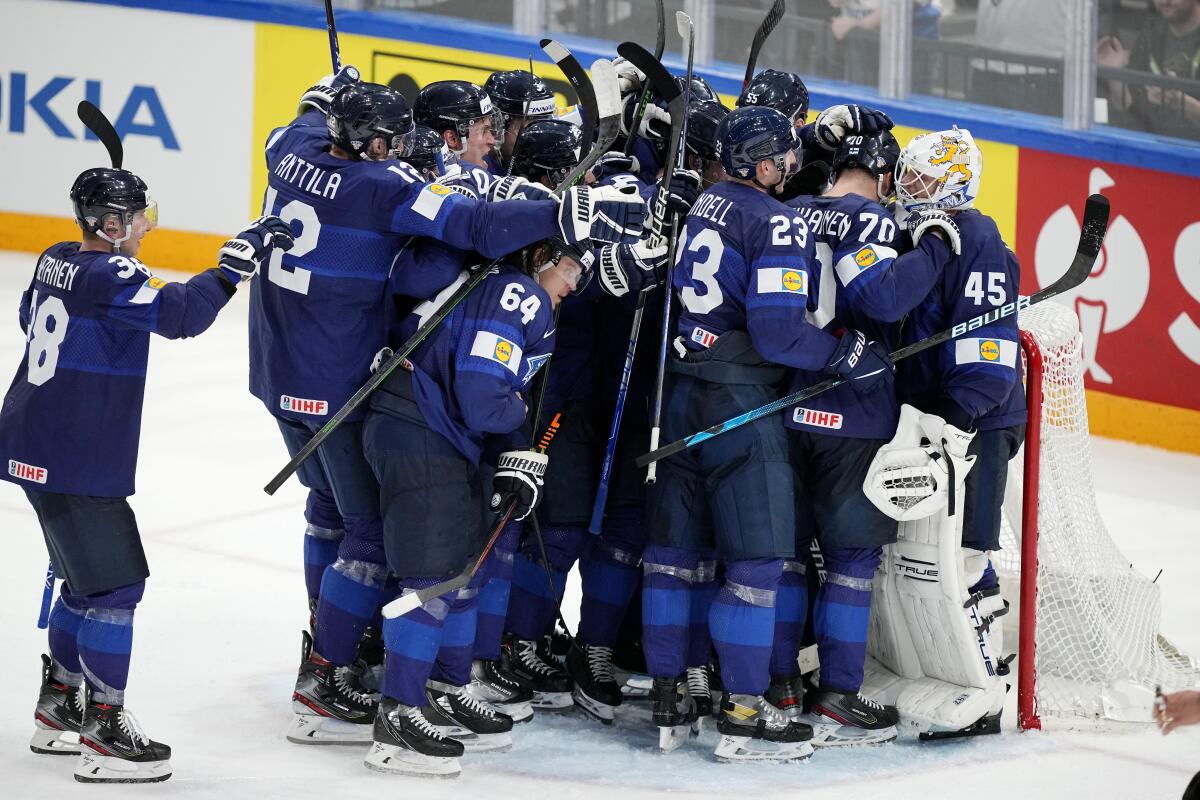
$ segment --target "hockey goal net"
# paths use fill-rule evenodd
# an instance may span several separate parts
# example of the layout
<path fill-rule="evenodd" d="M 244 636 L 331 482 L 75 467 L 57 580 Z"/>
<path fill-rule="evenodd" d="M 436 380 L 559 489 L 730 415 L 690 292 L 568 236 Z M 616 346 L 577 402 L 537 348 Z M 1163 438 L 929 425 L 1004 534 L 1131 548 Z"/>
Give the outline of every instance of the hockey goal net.
<path fill-rule="evenodd" d="M 1018 627 L 1018 723 L 1021 728 L 1041 728 L 1043 720 L 1066 724 L 1147 721 L 1155 685 L 1166 691 L 1200 685 L 1200 673 L 1194 660 L 1175 649 L 1159 632 L 1161 612 L 1158 586 L 1132 566 L 1113 543 L 1099 514 L 1094 490 L 1078 318 L 1071 309 L 1049 301 L 1022 312 L 1019 319 L 1027 368 L 1027 393 L 1030 412 L 1024 452 L 1013 461 L 1006 494 L 1002 550 L 994 562 L 1014 607 L 1006 619 L 1008 642 Z"/>

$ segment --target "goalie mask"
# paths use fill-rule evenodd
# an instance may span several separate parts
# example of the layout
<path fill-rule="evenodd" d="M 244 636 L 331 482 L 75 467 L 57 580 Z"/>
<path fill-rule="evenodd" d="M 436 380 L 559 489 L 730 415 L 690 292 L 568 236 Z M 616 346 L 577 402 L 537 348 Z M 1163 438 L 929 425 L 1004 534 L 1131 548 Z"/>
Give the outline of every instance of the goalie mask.
<path fill-rule="evenodd" d="M 972 208 L 978 192 L 982 166 L 982 154 L 968 130 L 955 126 L 950 130 L 918 135 L 904 148 L 896 164 L 894 184 L 897 196 L 906 211 L 911 212 L 923 207 L 957 211 Z"/>

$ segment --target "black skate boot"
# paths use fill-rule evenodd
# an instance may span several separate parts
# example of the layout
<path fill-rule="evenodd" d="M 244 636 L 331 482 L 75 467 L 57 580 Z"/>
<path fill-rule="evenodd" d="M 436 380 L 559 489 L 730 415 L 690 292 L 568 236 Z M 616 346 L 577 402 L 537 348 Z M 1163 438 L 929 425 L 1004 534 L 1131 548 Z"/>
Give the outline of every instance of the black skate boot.
<path fill-rule="evenodd" d="M 533 690 L 532 708 L 554 711 L 569 708 L 574 704 L 571 695 L 572 685 L 571 678 L 557 663 L 552 657 L 546 658 L 539 653 L 538 642 L 506 638 L 503 646 L 508 652 L 510 666 L 514 675 Z"/>
<path fill-rule="evenodd" d="M 173 774 L 170 766 L 171 748 L 164 744 L 153 741 L 142 731 L 136 719 L 122 706 L 90 702 L 84 713 L 80 734 L 80 759 L 74 773 L 77 781 L 88 783 L 144 783 L 165 781 Z"/>
<path fill-rule="evenodd" d="M 856 693 L 817 690 L 811 697 L 811 711 L 802 717 L 803 721 L 811 725 L 814 731 L 813 745 L 817 747 L 847 746 L 884 744 L 895 740 L 898 735 L 896 727 L 899 717 L 896 707 L 883 705 Z"/>
<path fill-rule="evenodd" d="M 697 729 L 702 729 L 704 720 L 713 716 L 713 710 L 712 691 L 710 685 L 710 669 L 706 666 L 700 667 L 688 667 L 686 674 L 687 678 L 688 692 L 695 704 L 697 717 Z"/>
<path fill-rule="evenodd" d="M 615 708 L 622 703 L 622 693 L 613 673 L 613 650 L 609 647 L 600 647 L 579 643 L 578 647 L 572 648 L 567 657 L 567 668 L 575 684 L 572 695 L 575 703 L 588 715 L 606 725 L 614 724 Z"/>
<path fill-rule="evenodd" d="M 804 689 L 800 675 L 785 677 L 773 678 L 766 694 L 766 699 L 773 705 L 780 710 L 793 722 L 800 721 L 804 711 L 803 707 Z"/>
<path fill-rule="evenodd" d="M 378 705 L 373 727 L 373 741 L 364 763 L 370 769 L 387 773 L 426 777 L 455 778 L 461 773 L 460 758 L 465 750 L 462 743 L 446 736 L 425 716 L 421 708 L 403 705 L 385 696 Z"/>
<path fill-rule="evenodd" d="M 809 742 L 814 734 L 808 725 L 789 721 L 785 714 L 761 696 L 726 693 L 722 700 L 717 725 L 721 737 L 714 751 L 716 759 L 725 762 L 764 761 L 795 761 L 809 758 L 814 750 Z"/>
<path fill-rule="evenodd" d="M 426 684 L 426 695 L 429 701 L 425 716 L 431 723 L 438 727 L 442 734 L 462 743 L 466 752 L 504 752 L 512 748 L 512 739 L 509 734 L 513 726 L 513 720 L 489 704 L 476 698 L 467 687 L 431 680 Z"/>
<path fill-rule="evenodd" d="M 501 658 L 494 660 L 475 660 L 472 665 L 472 680 L 467 688 L 474 697 L 489 704 L 512 719 L 515 724 L 530 722 L 534 714 L 531 702 L 534 696 L 533 690 L 519 680 L 509 667 L 506 653 L 502 652 Z"/>
<path fill-rule="evenodd" d="M 86 688 L 84 684 L 72 686 L 59 682 L 52 677 L 55 663 L 50 656 L 42 654 L 42 682 L 34 716 L 36 729 L 30 741 L 30 749 L 38 754 L 75 755 L 81 751 L 78 738 L 86 703 Z"/>
<path fill-rule="evenodd" d="M 360 674 L 357 667 L 334 665 L 312 653 L 312 637 L 304 631 L 302 646 L 302 662 L 293 694 L 293 720 L 287 732 L 287 740 L 300 744 L 361 744 L 370 742 L 378 696 L 364 691 L 360 684 Z"/>
<path fill-rule="evenodd" d="M 697 719 L 695 703 L 687 691 L 686 685 L 679 677 L 671 678 L 655 677 L 649 698 L 652 704 L 652 714 L 655 725 L 659 727 L 659 747 L 662 752 L 670 752 L 681 746 L 693 731 L 693 726 Z"/>

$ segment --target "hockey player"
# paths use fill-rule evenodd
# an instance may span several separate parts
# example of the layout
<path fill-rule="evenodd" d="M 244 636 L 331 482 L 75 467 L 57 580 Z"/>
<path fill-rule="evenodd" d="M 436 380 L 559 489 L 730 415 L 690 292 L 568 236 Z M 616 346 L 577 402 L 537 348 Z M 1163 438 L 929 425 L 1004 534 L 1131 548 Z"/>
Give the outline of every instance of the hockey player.
<path fill-rule="evenodd" d="M 523 425 L 528 409 L 523 395 L 538 368 L 550 358 L 554 344 L 553 307 L 583 282 L 582 266 L 566 243 L 542 242 L 511 255 L 415 353 L 411 363 L 396 371 L 373 397 L 364 432 L 365 452 L 379 481 L 389 561 L 406 592 L 428 587 L 460 571 L 479 550 L 492 515 L 483 513 L 487 503 L 494 514 L 516 502 L 515 520 L 524 519 L 537 504 L 548 457 L 531 449 L 501 453 L 490 500 L 484 497 L 479 465 L 486 435 L 514 433 Z M 465 688 L 471 668 L 468 649 L 465 674 L 442 662 L 440 653 L 448 613 L 463 594 L 436 597 L 413 611 L 383 623 L 387 653 L 384 681 L 367 766 L 381 771 L 447 777 L 457 776 L 464 744 L 434 727 L 443 713 L 480 738 L 505 736 L 513 721 L 476 700 Z M 415 309 L 400 334 L 410 334 L 437 305 L 433 301 Z"/>
<path fill-rule="evenodd" d="M 918 559 L 930 566 L 924 581 L 907 580 L 889 567 L 879 574 L 878 633 L 881 661 L 899 676 L 924 675 L 920 700 L 901 692 L 905 679 L 894 681 L 889 688 L 907 721 L 936 737 L 997 732 L 1005 695 L 999 625 L 993 621 L 1007 611 L 989 555 L 999 547 L 1000 514 L 1008 465 L 1024 437 L 1025 401 L 1021 378 L 1017 319 L 1009 315 L 908 359 L 897 383 L 903 406 L 895 440 L 881 450 L 863 486 L 874 503 L 901 522 L 898 542 L 889 548 L 888 559 Z M 1021 271 L 1013 253 L 1006 247 L 993 220 L 973 208 L 982 170 L 982 156 L 968 130 L 955 128 L 915 137 L 904 149 L 896 166 L 896 188 L 915 247 L 923 248 L 929 235 L 942 236 L 951 252 L 930 294 L 911 312 L 904 339 L 913 342 L 1016 301 Z M 888 482 L 888 458 L 906 453 L 915 458 L 902 464 L 907 476 L 927 474 L 933 489 L 929 499 L 913 496 L 914 481 Z M 894 497 L 896 488 L 909 497 Z"/>
<path fill-rule="evenodd" d="M 453 247 L 495 257 L 508 248 L 558 235 L 575 242 L 591 235 L 616 240 L 640 231 L 641 202 L 615 191 L 571 189 L 559 200 L 477 203 L 439 184 L 426 184 L 412 168 L 393 159 L 408 152 L 413 129 L 412 116 L 402 96 L 386 86 L 364 83 L 342 87 L 331 102 L 327 131 L 299 123 L 272 133 L 267 148 L 269 179 L 264 207 L 301 226 L 295 250 L 285 258 L 278 252 L 266 268 L 266 278 L 251 296 L 251 390 L 276 417 L 290 453 L 298 452 L 328 415 L 341 407 L 367 377 L 373 355 L 383 346 L 387 326 L 385 288 L 396 254 L 410 237 L 434 237 Z M 306 509 L 309 525 L 331 527 L 315 514 L 336 511 L 347 527 L 335 564 L 324 570 L 313 643 L 306 642 L 294 700 L 297 714 L 288 738 L 296 742 L 366 740 L 375 700 L 360 690 L 357 674 L 349 670 L 361 635 L 377 611 L 387 570 L 375 479 L 361 454 L 361 417 L 348 420 L 300 471 L 301 482 L 335 503 Z M 434 294 L 455 278 L 456 267 L 428 277 L 416 265 L 411 275 L 425 279 L 423 290 Z M 630 233 L 610 227 L 612 219 L 629 219 Z"/>
<path fill-rule="evenodd" d="M 816 272 L 815 243 L 806 222 L 772 197 L 798 169 L 799 140 L 791 120 L 772 108 L 746 107 L 726 115 L 718 130 L 718 151 L 729 179 L 706 191 L 691 209 L 673 281 L 682 303 L 674 354 L 667 364 L 672 381 L 664 411 L 663 436 L 670 441 L 777 398 L 777 385 L 788 366 L 839 375 L 866 390 L 890 382 L 893 368 L 882 346 L 849 329 L 839 339 L 806 322 L 806 301 Z M 713 548 L 724 565 L 724 581 L 707 614 L 725 689 L 718 726 L 722 736 L 715 753 L 721 760 L 792 760 L 811 756 L 811 728 L 793 722 L 765 699 L 775 616 L 775 597 L 785 559 L 794 555 L 794 492 L 785 431 L 778 419 L 766 418 L 662 462 L 650 504 L 651 544 L 644 555 L 643 619 L 646 660 L 654 676 L 655 718 L 660 727 L 670 728 L 690 721 L 690 704 L 679 688 L 691 623 L 699 609 L 691 609 L 690 584 L 705 579 L 698 568 L 705 552 Z"/>
<path fill-rule="evenodd" d="M 157 211 L 141 178 L 123 169 L 96 168 L 80 173 L 69 192 L 83 240 L 54 244 L 40 256 L 29 287 L 22 295 L 19 313 L 26 340 L 25 352 L 0 411 L 0 453 L 9 466 L 3 478 L 23 488 L 39 519 L 55 574 L 65 582 L 49 616 L 49 657 L 43 656 L 43 680 L 35 714 L 37 728 L 29 746 L 36 753 L 80 754 L 74 774 L 80 782 L 155 782 L 169 779 L 171 748 L 146 736 L 125 704 L 135 610 L 142 597 L 149 571 L 136 520 L 127 498 L 133 494 L 150 334 L 176 339 L 204 333 L 244 280 L 248 280 L 274 248 L 291 247 L 291 233 L 277 217 L 262 217 L 220 248 L 217 266 L 179 284 L 160 279 L 136 258 L 143 239 L 156 225 Z"/>
<path fill-rule="evenodd" d="M 509 165 L 517 139 L 523 129 L 533 121 L 552 118 L 557 112 L 555 96 L 541 78 L 526 70 L 508 70 L 491 73 L 483 88 L 500 114 L 503 126 L 496 131 L 499 139 L 498 155 L 494 153 L 487 157 L 490 172 L 494 175 L 510 175 Z"/>
<path fill-rule="evenodd" d="M 445 80 L 431 83 L 421 89 L 413 103 L 413 115 L 416 122 L 431 128 L 441 134 L 450 149 L 458 158 L 464 171 L 475 174 L 478 194 L 485 194 L 490 183 L 489 176 L 499 175 L 496 153 L 496 145 L 504 130 L 504 118 L 485 91 L 479 86 L 463 80 Z"/>
<path fill-rule="evenodd" d="M 786 562 L 777 597 L 776 635 L 772 660 L 772 685 L 767 697 L 777 706 L 814 727 L 813 746 L 880 743 L 896 739 L 896 711 L 861 696 L 871 597 L 871 582 L 880 561 L 881 547 L 896 540 L 896 522 L 878 510 L 865 496 L 861 487 L 876 452 L 895 432 L 899 409 L 891 387 L 862 394 L 851 384 L 827 392 L 786 413 L 792 462 L 797 472 L 797 560 Z M 809 293 L 810 320 L 832 334 L 843 328 L 859 329 L 891 350 L 899 346 L 899 320 L 927 296 L 951 251 L 939 235 L 925 236 L 915 251 L 899 255 L 898 226 L 881 204 L 892 195 L 893 171 L 901 149 L 892 134 L 885 130 L 870 135 L 847 135 L 833 157 L 830 188 L 821 197 L 801 197 L 789 203 L 805 221 L 816 243 L 820 274 Z M 820 685 L 811 700 L 812 713 L 801 717 L 802 688 L 796 659 L 807 615 L 806 560 L 813 538 L 820 543 L 825 579 L 815 600 L 813 618 L 820 659 Z M 792 377 L 792 392 L 823 380 L 823 373 L 800 370 Z"/>

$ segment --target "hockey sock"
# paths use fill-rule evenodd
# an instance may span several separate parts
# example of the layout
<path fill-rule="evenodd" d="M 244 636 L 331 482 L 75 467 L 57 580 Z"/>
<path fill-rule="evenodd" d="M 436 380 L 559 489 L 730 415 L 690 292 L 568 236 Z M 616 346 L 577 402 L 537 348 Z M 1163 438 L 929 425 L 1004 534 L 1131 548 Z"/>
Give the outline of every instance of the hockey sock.
<path fill-rule="evenodd" d="M 691 584 L 689 606 L 689 637 L 687 649 L 686 666 L 691 667 L 707 666 L 712 661 L 712 640 L 709 624 L 709 614 L 717 589 L 716 571 L 717 563 L 710 554 L 702 556 L 697 565 L 696 578 Z"/>
<path fill-rule="evenodd" d="M 535 640 L 549 632 L 553 624 L 557 602 L 564 592 L 568 573 L 588 540 L 589 534 L 584 526 L 546 526 L 542 531 L 546 554 L 550 562 L 555 594 L 551 593 L 541 555 L 539 544 L 532 532 L 532 526 L 526 526 L 527 534 L 514 558 L 512 586 L 506 628 L 521 640 Z"/>
<path fill-rule="evenodd" d="M 307 524 L 304 540 L 304 559 L 306 588 L 311 599 L 318 597 L 326 568 L 333 564 L 337 557 L 339 545 L 345 533 L 343 521 L 332 498 L 310 489 L 306 503 L 305 517 Z"/>
<path fill-rule="evenodd" d="M 523 523 L 515 522 L 506 525 L 481 571 L 485 574 L 485 580 L 479 591 L 474 652 L 474 659 L 494 660 L 500 657 L 500 647 L 510 600 L 515 551 L 521 534 Z"/>
<path fill-rule="evenodd" d="M 460 590 L 451 603 L 443 627 L 442 639 L 432 673 L 433 678 L 458 686 L 463 686 L 470 682 L 473 651 L 477 630 L 478 588 L 469 585 Z"/>
<path fill-rule="evenodd" d="M 339 557 L 334 564 L 327 568 L 321 585 L 316 617 L 314 650 L 333 664 L 346 665 L 354 661 L 358 646 L 366 627 L 372 623 L 379 608 L 387 569 L 385 565 L 356 560 L 349 561 Z"/>
<path fill-rule="evenodd" d="M 139 582 L 104 593 L 75 598 L 87 605 L 87 612 L 77 632 L 77 644 L 81 668 L 91 691 L 91 697 L 94 702 L 123 706 L 131 654 L 134 611 L 144 592 L 145 581 Z"/>
<path fill-rule="evenodd" d="M 808 594 L 805 563 L 788 559 L 784 566 L 776 597 L 775 631 L 771 660 L 771 677 L 794 677 L 798 672 L 797 660 L 807 616 Z"/>
<path fill-rule="evenodd" d="M 699 577 L 697 569 L 701 557 L 698 552 L 650 544 L 643 554 L 642 616 L 643 620 L 643 647 L 648 672 L 654 677 L 675 677 L 685 671 L 690 629 L 691 586 Z"/>
<path fill-rule="evenodd" d="M 64 583 L 63 592 L 56 601 L 49 616 L 48 635 L 50 653 L 54 661 L 54 679 L 68 685 L 77 686 L 82 683 L 82 668 L 80 664 L 77 641 L 78 632 L 86 614 L 86 607 L 80 606 L 77 599 L 68 597 Z"/>
<path fill-rule="evenodd" d="M 719 659 L 724 690 L 733 694 L 763 695 L 770 683 L 769 670 L 774 635 L 776 594 L 784 563 L 782 558 L 763 558 L 728 562 L 724 582 L 713 601 L 709 616 L 711 634 Z"/>
<path fill-rule="evenodd" d="M 584 642 L 596 646 L 611 647 L 615 646 L 624 615 L 641 576 L 641 557 L 645 539 L 641 508 L 620 507 L 612 510 L 606 517 L 604 530 L 580 560 L 582 596 L 578 634 Z"/>
<path fill-rule="evenodd" d="M 444 623 L 455 596 L 448 594 L 432 599 L 416 609 L 397 618 L 384 620 L 385 662 L 384 678 L 381 689 L 383 694 L 405 705 L 421 707 L 426 704 L 425 685 L 429 678 L 442 641 Z M 407 590 L 419 590 L 436 584 L 438 579 L 419 578 L 404 580 L 400 584 Z"/>
<path fill-rule="evenodd" d="M 821 667 L 820 682 L 822 689 L 843 692 L 857 692 L 862 683 L 870 615 L 872 580 L 880 561 L 881 549 L 823 548 L 825 579 L 814 606 L 814 627 Z"/>

